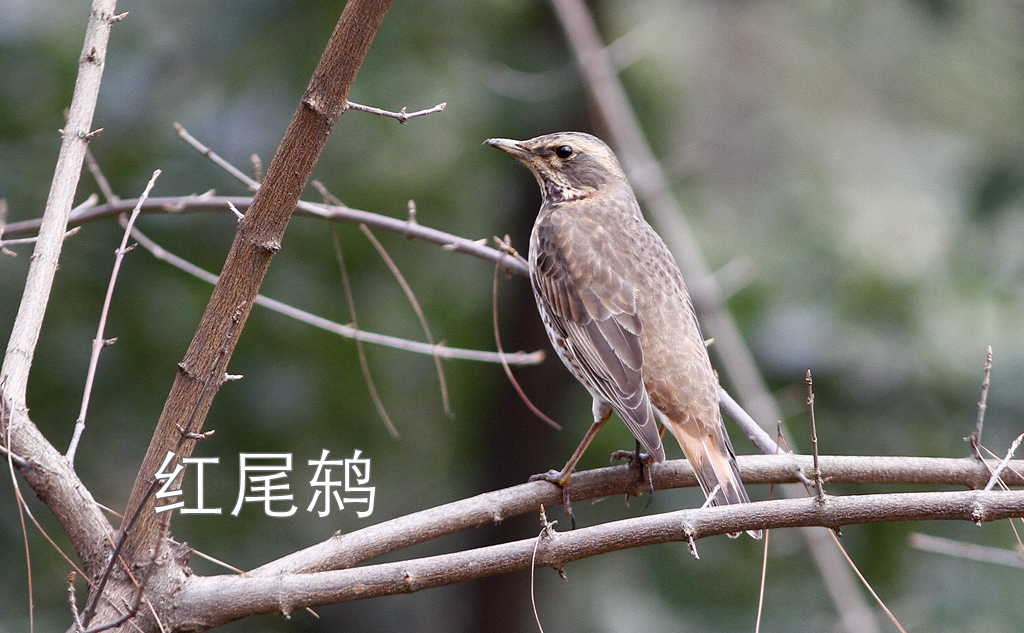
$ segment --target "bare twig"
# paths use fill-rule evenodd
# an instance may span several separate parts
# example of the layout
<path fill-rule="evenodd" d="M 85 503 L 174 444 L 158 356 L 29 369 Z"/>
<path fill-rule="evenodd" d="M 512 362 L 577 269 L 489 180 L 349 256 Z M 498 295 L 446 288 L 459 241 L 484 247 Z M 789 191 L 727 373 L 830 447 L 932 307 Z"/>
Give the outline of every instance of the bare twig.
<path fill-rule="evenodd" d="M 390 434 L 397 439 L 400 435 L 391 420 L 375 387 L 364 350 L 362 346 L 362 341 L 356 339 L 357 352 L 364 379 L 376 408 Z M 346 299 L 353 327 L 358 329 L 358 325 L 354 300 L 340 244 L 336 233 L 332 231 L 332 236 L 341 276 Z"/>
<path fill-rule="evenodd" d="M 763 429 L 732 397 L 726 390 L 720 387 L 719 389 L 720 405 L 722 410 L 748 437 L 757 448 L 764 454 L 778 454 L 788 452 L 781 449 L 778 445 Z"/>
<path fill-rule="evenodd" d="M 486 246 L 484 240 L 472 240 L 425 226 L 418 223 L 351 208 L 300 201 L 295 208 L 295 213 L 336 221 L 360 223 L 441 245 L 445 249 L 475 256 L 490 262 L 502 261 L 505 268 L 516 274 L 527 275 L 527 265 L 521 258 L 509 258 L 499 250 Z M 200 196 L 158 197 L 148 199 L 142 206 L 142 212 L 175 213 L 205 211 L 229 211 L 228 201 L 241 210 L 248 209 L 254 199 L 250 197 L 238 196 L 230 197 L 205 194 Z M 72 212 L 69 222 L 73 224 L 81 224 L 117 215 L 133 209 L 136 200 L 123 200 L 116 203 L 81 205 Z M 6 228 L 6 234 L 15 235 L 30 233 L 39 229 L 40 219 L 11 223 Z"/>
<path fill-rule="evenodd" d="M 429 344 L 436 349 L 435 342 L 422 309 L 415 295 L 404 276 L 386 250 L 365 223 L 359 223 L 360 229 L 371 243 L 384 261 L 404 292 L 419 320 Z M 444 411 L 449 417 L 453 417 L 448 395 L 448 391 L 440 356 L 434 353 L 435 368 L 438 374 Z M 338 198 L 329 192 L 325 186 L 317 180 L 313 180 L 313 184 L 324 198 L 325 202 L 334 204 L 338 206 L 344 206 Z M 409 200 L 409 223 L 415 224 L 415 206 L 412 200 Z M 340 253 L 340 247 L 335 234 L 335 244 Z"/>
<path fill-rule="evenodd" d="M 26 399 L 27 383 L 55 276 L 88 142 L 94 135 L 91 129 L 116 4 L 115 0 L 93 0 L 81 55 L 77 80 L 46 205 L 21 299 L 0 372 L 0 390 L 4 403 L 8 455 L 18 455 L 32 467 L 22 468 L 21 473 L 37 495 L 52 511 L 72 543 L 89 576 L 98 572 L 105 534 L 111 527 L 95 509 L 95 504 L 84 485 L 60 454 L 46 439 L 29 417 Z"/>
<path fill-rule="evenodd" d="M 81 631 L 83 626 L 77 604 L 75 584 L 76 573 L 73 571 L 69 573 L 68 580 L 68 600 L 75 624 L 75 631 Z"/>
<path fill-rule="evenodd" d="M 419 320 L 429 344 L 436 348 L 434 339 L 422 309 L 411 288 L 397 266 L 379 241 L 365 224 L 359 224 L 360 228 L 385 262 L 405 294 Z M 435 367 L 438 375 L 444 411 L 449 417 L 453 417 L 449 399 L 448 391 L 440 356 L 434 354 Z"/>
<path fill-rule="evenodd" d="M 823 503 L 825 495 L 823 487 L 823 480 L 819 466 L 818 459 L 818 448 L 815 417 L 814 410 L 814 397 L 812 375 L 810 370 L 808 370 L 805 377 L 808 393 L 807 400 L 811 429 L 811 435 L 813 462 L 812 476 L 816 490 L 817 499 L 819 503 Z"/>
<path fill-rule="evenodd" d="M 125 517 L 139 517 L 134 529 L 123 545 L 124 558 L 133 565 L 145 564 L 151 553 L 166 553 L 165 536 L 169 512 L 158 516 L 153 510 L 154 500 L 148 490 L 168 450 L 175 446 L 179 460 L 190 456 L 196 442 L 181 435 L 178 425 L 190 432 L 201 432 L 207 415 L 222 383 L 237 343 L 274 255 L 279 251 L 293 211 L 330 134 L 344 108 L 348 93 L 389 5 L 389 0 L 348 0 L 330 38 L 253 201 L 239 226 L 219 279 L 177 372 L 126 505 Z M 179 567 L 146 565 L 148 573 L 176 575 Z"/>
<path fill-rule="evenodd" d="M 101 350 L 113 342 L 105 338 L 104 332 L 114 290 L 121 265 L 125 254 L 131 250 L 128 243 L 132 228 L 139 215 L 141 204 L 146 199 L 161 171 L 156 169 L 139 199 L 140 203 L 136 205 L 127 221 L 120 245 L 115 252 L 115 258 L 100 316 L 96 334 L 92 344 L 91 352 L 79 415 L 76 421 L 74 432 L 65 456 L 70 464 L 73 464 L 79 441 L 83 432 L 91 394 Z"/>
<path fill-rule="evenodd" d="M 435 355 L 448 359 L 457 359 L 496 363 L 500 363 L 503 359 L 498 353 L 476 350 L 449 347 L 442 344 L 432 345 L 362 330 L 346 325 L 342 325 L 259 294 L 255 303 L 305 323 L 347 338 L 363 341 L 421 354 Z M 218 278 L 215 274 L 208 272 L 168 251 L 135 228 L 131 236 L 144 248 L 156 258 L 208 283 L 215 284 Z M 505 359 L 513 365 L 536 365 L 543 361 L 546 353 L 542 350 L 530 353 L 520 351 L 505 354 Z"/>
<path fill-rule="evenodd" d="M 19 521 L 22 533 L 26 564 L 27 589 L 29 604 L 29 619 L 30 631 L 34 631 L 34 593 L 31 554 L 25 519 L 25 514 L 28 510 L 27 504 L 22 496 L 14 470 L 14 465 L 12 457 L 13 453 L 8 450 L 8 458 L 7 462 L 17 502 Z M 5 445 L 11 447 L 11 429 L 13 425 L 9 423 L 5 427 Z M 9 413 L 11 410 L 5 399 L 4 405 L 5 413 Z"/>
<path fill-rule="evenodd" d="M 864 586 L 887 615 L 901 633 L 907 633 L 895 616 L 881 599 L 853 561 L 839 540 L 835 530 L 830 530 L 829 533 L 839 550 L 845 558 L 848 565 L 853 570 Z"/>
<path fill-rule="evenodd" d="M 968 438 L 973 452 L 979 460 L 983 460 L 980 449 L 984 418 L 987 407 L 987 398 L 990 382 L 992 366 L 992 347 L 988 345 L 986 355 L 986 360 L 984 368 L 984 376 L 980 399 L 978 403 L 978 415 L 975 429 Z"/>
<path fill-rule="evenodd" d="M 991 490 L 995 484 L 999 481 L 1001 473 L 1006 469 L 1016 450 L 1024 439 L 1024 433 L 1016 437 L 1009 448 L 1005 457 L 993 471 L 991 476 L 984 489 L 986 491 Z"/>
<path fill-rule="evenodd" d="M 260 187 L 260 183 L 256 180 L 250 177 L 214 152 L 212 149 L 206 146 L 193 136 L 179 123 L 173 123 L 176 134 L 197 150 L 204 156 L 226 171 L 244 184 L 252 191 L 257 191 Z"/>
<path fill-rule="evenodd" d="M 13 252 L 6 248 L 7 246 L 29 244 L 37 242 L 38 237 L 27 237 L 0 241 L 0 253 L 13 257 L 17 257 L 17 253 Z M 65 239 L 78 233 L 81 227 L 75 227 L 65 232 L 64 237 Z"/>
<path fill-rule="evenodd" d="M 8 207 L 6 198 L 0 198 L 0 253 L 12 257 L 16 257 L 18 254 L 6 248 L 5 242 L 3 240 L 3 236 L 7 222 Z"/>
<path fill-rule="evenodd" d="M 1021 552 L 963 542 L 919 533 L 910 533 L 910 545 L 915 548 L 923 550 L 975 561 L 993 563 L 1018 568 L 1024 568 L 1024 557 Z"/>
<path fill-rule="evenodd" d="M 105 200 L 109 203 L 116 203 L 120 198 L 115 194 L 113 190 L 92 153 L 90 149 L 87 147 L 85 156 L 85 160 L 90 171 L 104 196 Z"/>
<path fill-rule="evenodd" d="M 424 116 L 443 111 L 447 105 L 446 101 L 429 108 L 409 113 L 404 106 L 399 112 L 393 112 L 369 106 L 362 105 L 349 101 L 347 101 L 347 108 L 356 111 L 378 115 L 396 119 L 400 124 L 404 124 L 410 119 Z"/>
<path fill-rule="evenodd" d="M 538 417 L 546 423 L 556 429 L 560 431 L 562 427 L 533 404 L 515 378 L 509 365 L 506 361 L 502 350 L 498 314 L 498 287 L 499 275 L 501 268 L 499 261 L 495 265 L 492 299 L 492 310 L 495 341 L 504 371 L 510 382 L 525 405 Z"/>
<path fill-rule="evenodd" d="M 537 536 L 530 567 L 530 595 L 534 618 L 540 633 L 545 633 L 540 620 L 536 602 L 535 591 L 536 556 L 542 540 L 552 538 L 554 534 L 553 526 L 558 522 L 548 522 L 546 515 L 545 509 L 542 504 L 539 511 L 541 524 L 541 530 Z"/>

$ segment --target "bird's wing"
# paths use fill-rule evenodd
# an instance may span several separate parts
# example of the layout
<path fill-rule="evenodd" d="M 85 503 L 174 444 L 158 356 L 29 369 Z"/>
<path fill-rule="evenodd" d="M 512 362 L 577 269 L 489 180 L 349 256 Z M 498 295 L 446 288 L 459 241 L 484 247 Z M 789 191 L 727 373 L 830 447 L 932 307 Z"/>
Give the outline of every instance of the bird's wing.
<path fill-rule="evenodd" d="M 609 243 L 601 238 L 601 231 L 592 231 L 576 217 L 577 231 L 555 230 L 556 220 L 538 222 L 533 245 L 535 264 L 532 268 L 531 278 L 537 300 L 550 317 L 551 325 L 561 336 L 598 394 L 616 410 L 646 450 L 660 462 L 665 459 L 652 405 L 642 379 L 643 351 L 641 344 L 642 321 L 636 310 L 635 289 L 627 286 L 616 272 L 617 256 L 609 252 Z"/>

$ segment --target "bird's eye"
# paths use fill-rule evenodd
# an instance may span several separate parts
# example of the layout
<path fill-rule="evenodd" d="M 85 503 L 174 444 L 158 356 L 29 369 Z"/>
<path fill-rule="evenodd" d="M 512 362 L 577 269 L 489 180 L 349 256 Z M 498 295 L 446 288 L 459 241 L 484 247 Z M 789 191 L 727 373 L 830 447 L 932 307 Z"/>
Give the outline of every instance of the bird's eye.
<path fill-rule="evenodd" d="M 562 159 L 566 159 L 570 157 L 574 152 L 573 148 L 567 145 L 563 145 L 558 147 L 555 151 L 556 156 Z"/>

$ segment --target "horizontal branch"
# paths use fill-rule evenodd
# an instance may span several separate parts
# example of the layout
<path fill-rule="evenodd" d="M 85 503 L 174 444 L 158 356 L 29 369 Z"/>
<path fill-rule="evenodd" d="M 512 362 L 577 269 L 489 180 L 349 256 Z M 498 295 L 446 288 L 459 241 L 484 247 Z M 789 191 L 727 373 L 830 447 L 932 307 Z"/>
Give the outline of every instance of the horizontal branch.
<path fill-rule="evenodd" d="M 260 294 L 255 298 L 255 303 L 297 320 L 344 337 L 412 352 L 448 359 L 458 359 L 497 363 L 504 361 L 514 365 L 535 365 L 541 363 L 546 356 L 543 350 L 530 353 L 520 351 L 502 354 L 478 350 L 448 347 L 443 342 L 436 344 L 424 343 L 363 330 L 347 325 L 340 324 Z M 155 257 L 170 264 L 191 275 L 208 283 L 215 284 L 219 277 L 164 249 L 136 228 L 130 233 L 135 240 Z"/>
<path fill-rule="evenodd" d="M 514 516 L 561 504 L 561 492 L 555 485 L 545 482 L 533 482 L 479 495 L 383 522 L 357 531 L 341 534 L 250 571 L 252 576 L 269 576 L 287 573 L 306 573 L 351 567 L 367 560 L 445 535 L 501 521 Z M 823 476 L 830 483 L 864 484 L 869 483 L 947 485 L 961 485 L 974 488 L 983 487 L 989 478 L 989 469 L 973 458 L 952 459 L 948 458 L 821 456 L 819 460 Z M 572 499 L 579 500 L 624 494 L 639 495 L 647 492 L 632 469 L 625 465 L 579 472 L 573 475 L 570 488 Z M 811 471 L 811 456 L 785 454 L 740 456 L 738 460 L 743 481 L 748 484 L 799 483 L 804 471 Z M 652 480 L 656 490 L 697 486 L 696 479 L 688 460 L 672 460 L 651 467 Z M 1004 476 L 1006 485 L 1024 485 L 1024 461 L 1011 462 Z"/>
<path fill-rule="evenodd" d="M 438 244 L 447 249 L 472 255 L 493 263 L 499 262 L 510 271 L 524 276 L 528 273 L 525 263 L 498 250 L 485 245 L 483 240 L 472 240 L 424 226 L 414 221 L 404 220 L 356 209 L 299 201 L 295 213 L 338 221 L 360 223 Z M 157 197 L 147 199 L 141 207 L 143 213 L 179 213 L 203 211 L 230 211 L 230 204 L 243 211 L 249 208 L 253 197 L 200 195 L 177 197 Z M 69 226 L 78 225 L 132 211 L 138 200 L 127 199 L 100 205 L 76 209 L 69 218 Z M 38 231 L 40 220 L 34 219 L 7 224 L 4 235 L 19 235 Z"/>
<path fill-rule="evenodd" d="M 220 625 L 256 613 L 290 613 L 296 609 L 405 593 L 528 569 L 536 549 L 536 566 L 560 569 L 573 561 L 618 550 L 667 542 L 691 542 L 704 537 L 755 529 L 820 526 L 832 528 L 865 523 L 930 520 L 960 520 L 978 523 L 1021 516 L 1024 512 L 1024 491 L 964 491 L 862 495 L 825 498 L 824 504 L 813 498 L 776 500 L 671 512 L 650 516 L 626 519 L 565 532 L 553 532 L 551 537 L 524 540 L 455 553 L 365 567 L 305 574 L 252 577 L 240 576 L 190 577 L 177 597 L 173 627 L 189 629 Z"/>

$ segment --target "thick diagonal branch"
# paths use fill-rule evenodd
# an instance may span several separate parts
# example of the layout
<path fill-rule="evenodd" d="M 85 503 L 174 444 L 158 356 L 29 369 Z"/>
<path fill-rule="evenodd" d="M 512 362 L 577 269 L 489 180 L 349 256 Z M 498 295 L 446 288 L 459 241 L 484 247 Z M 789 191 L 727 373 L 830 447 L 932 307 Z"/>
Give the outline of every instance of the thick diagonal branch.
<path fill-rule="evenodd" d="M 389 4 L 388 0 L 349 0 L 299 106 L 270 165 L 265 180 L 244 218 L 240 221 L 236 237 L 194 339 L 179 366 L 179 370 L 136 481 L 124 516 L 133 517 L 140 506 L 144 508 L 126 541 L 123 554 L 127 561 L 149 560 L 146 552 L 159 547 L 160 524 L 170 513 L 157 516 L 152 510 L 153 501 L 148 492 L 167 450 L 174 450 L 180 458 L 191 454 L 195 441 L 180 430 L 190 433 L 200 432 L 210 405 L 225 378 L 224 374 L 273 255 L 280 249 L 285 228 L 337 118 L 343 113 L 350 87 Z"/>

